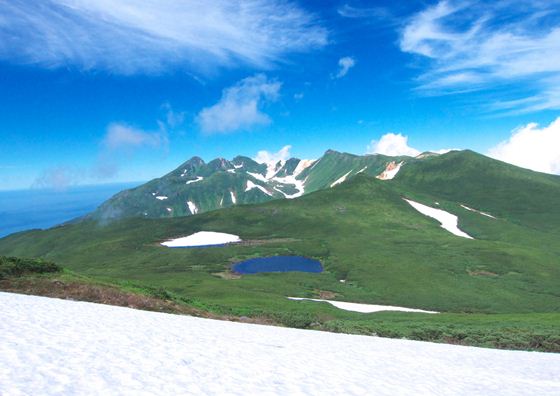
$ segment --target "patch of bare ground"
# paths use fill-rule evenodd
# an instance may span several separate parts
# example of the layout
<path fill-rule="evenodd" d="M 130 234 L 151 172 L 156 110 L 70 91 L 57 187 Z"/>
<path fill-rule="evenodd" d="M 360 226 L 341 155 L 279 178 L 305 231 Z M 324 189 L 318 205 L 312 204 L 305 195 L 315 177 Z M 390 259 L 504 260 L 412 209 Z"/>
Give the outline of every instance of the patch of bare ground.
<path fill-rule="evenodd" d="M 36 278 L 17 278 L 0 280 L 0 291 L 40 296 L 70 300 L 91 302 L 143 310 L 186 315 L 213 319 L 272 325 L 279 325 L 274 321 L 268 318 L 258 317 L 240 317 L 216 314 L 161 298 L 121 290 L 117 287 L 70 281 L 65 281 L 55 278 L 38 277 Z"/>
<path fill-rule="evenodd" d="M 237 245 L 248 246 L 257 246 L 266 244 L 283 243 L 287 243 L 298 242 L 299 240 L 300 239 L 290 238 L 270 238 L 272 239 L 250 240 L 245 240 L 235 244 Z"/>
<path fill-rule="evenodd" d="M 471 271 L 469 269 L 468 274 L 471 276 L 480 276 L 493 277 L 497 277 L 498 275 L 498 274 L 488 271 L 483 270 L 479 270 Z"/>
<path fill-rule="evenodd" d="M 238 274 L 233 272 L 228 271 L 224 271 L 224 272 L 213 273 L 212 275 L 219 277 L 226 280 L 239 279 L 241 278 L 241 275 Z"/>
<path fill-rule="evenodd" d="M 330 291 L 319 290 L 315 290 L 315 294 L 321 299 L 325 299 L 330 300 L 328 299 L 333 299 L 338 296 L 338 294 L 334 292 Z"/>

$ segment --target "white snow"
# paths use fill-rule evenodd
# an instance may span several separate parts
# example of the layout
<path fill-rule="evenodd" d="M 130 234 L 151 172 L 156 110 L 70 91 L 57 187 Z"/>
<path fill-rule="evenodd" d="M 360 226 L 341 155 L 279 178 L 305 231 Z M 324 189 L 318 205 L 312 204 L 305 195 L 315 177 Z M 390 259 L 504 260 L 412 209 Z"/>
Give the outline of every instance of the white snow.
<path fill-rule="evenodd" d="M 203 180 L 205 178 L 203 177 L 197 176 L 196 179 L 187 181 L 186 183 L 187 185 L 190 184 L 198 182 Z"/>
<path fill-rule="evenodd" d="M 281 177 L 275 177 L 276 172 L 274 170 L 275 163 L 269 163 L 267 166 L 267 172 L 266 176 L 257 173 L 249 172 L 246 173 L 260 181 L 268 184 L 272 181 L 278 183 L 292 185 L 297 191 L 292 194 L 287 194 L 279 188 L 275 186 L 273 189 L 283 194 L 286 199 L 293 199 L 302 196 L 304 193 L 304 187 L 305 181 L 295 179 L 302 171 L 316 163 L 316 160 L 300 160 L 292 175 Z M 281 161 L 282 166 L 286 163 Z M 269 191 L 267 195 L 271 195 Z"/>
<path fill-rule="evenodd" d="M 365 171 L 368 167 L 367 164 L 366 166 L 362 168 L 362 169 L 357 172 L 357 174 L 359 174 Z"/>
<path fill-rule="evenodd" d="M 267 195 L 272 196 L 272 194 L 265 188 L 252 182 L 253 181 L 248 180 L 247 183 L 247 185 L 245 191 L 246 192 L 256 188 L 258 189 Z"/>
<path fill-rule="evenodd" d="M 187 204 L 190 211 L 193 215 L 198 213 L 198 209 L 194 202 L 190 201 L 187 201 Z"/>
<path fill-rule="evenodd" d="M 233 204 L 236 204 L 236 197 L 234 192 L 232 191 L 230 191 L 230 193 L 231 199 Z"/>
<path fill-rule="evenodd" d="M 375 177 L 381 180 L 390 180 L 394 178 L 401 168 L 401 167 L 404 163 L 405 162 L 401 162 L 397 164 L 393 161 L 387 165 L 385 170 L 380 174 Z"/>
<path fill-rule="evenodd" d="M 304 330 L 230 322 L 144 311 L 97 304 L 6 293 L 0 293 L 0 395 L 193 395 L 197 394 L 262 395 L 312 394 L 317 395 L 560 395 L 560 354 L 498 350 Z"/>
<path fill-rule="evenodd" d="M 266 179 L 270 179 L 275 176 L 276 173 L 285 165 L 286 161 L 282 159 L 276 162 L 271 162 L 267 163 L 267 168 Z M 281 164 L 277 167 L 275 166 L 279 163 Z"/>
<path fill-rule="evenodd" d="M 218 232 L 205 231 L 201 231 L 188 236 L 172 239 L 160 244 L 169 247 L 190 247 L 203 246 L 222 245 L 224 244 L 240 242 L 242 240 L 236 235 Z"/>
<path fill-rule="evenodd" d="M 227 172 L 230 173 L 235 174 L 235 172 L 236 174 L 235 169 L 228 169 Z"/>
<path fill-rule="evenodd" d="M 300 301 L 304 300 L 320 302 L 325 302 L 330 304 L 340 309 L 357 312 L 364 313 L 370 313 L 384 311 L 392 311 L 415 312 L 435 314 L 439 312 L 432 311 L 394 306 L 379 305 L 356 303 L 338 301 L 321 299 L 304 298 L 292 297 L 288 297 L 288 299 L 293 300 Z"/>
<path fill-rule="evenodd" d="M 294 179 L 296 177 L 307 168 L 315 163 L 316 160 L 300 160 L 300 161 L 294 170 L 293 175 Z"/>
<path fill-rule="evenodd" d="M 343 183 L 346 180 L 347 176 L 353 171 L 350 171 L 338 179 L 330 185 L 331 188 L 339 184 Z"/>
<path fill-rule="evenodd" d="M 283 194 L 285 198 L 289 199 L 293 199 L 302 196 L 304 193 L 304 185 L 305 181 L 298 180 L 293 176 L 277 177 L 273 178 L 273 180 L 279 183 L 284 184 L 292 184 L 297 191 L 293 194 L 287 194 L 279 189 L 275 187 L 275 190 Z"/>
<path fill-rule="evenodd" d="M 475 212 L 487 217 L 494 219 L 496 219 L 497 218 L 487 213 L 471 208 L 461 204 L 460 206 L 469 211 Z"/>
<path fill-rule="evenodd" d="M 171 213 L 173 210 L 172 208 L 168 207 L 167 206 L 166 210 Z"/>
<path fill-rule="evenodd" d="M 239 169 L 243 167 L 244 165 L 242 162 L 240 165 L 236 165 L 236 164 L 233 165 L 235 169 Z"/>
<path fill-rule="evenodd" d="M 166 196 L 156 196 L 155 198 L 159 200 L 166 200 L 169 198 Z"/>
<path fill-rule="evenodd" d="M 441 227 L 445 229 L 454 235 L 470 239 L 474 239 L 469 235 L 458 228 L 458 217 L 450 213 L 440 209 L 436 209 L 411 200 L 406 199 L 402 198 L 407 202 L 415 209 L 419 212 L 425 215 L 433 218 L 437 220 L 441 223 Z"/>
<path fill-rule="evenodd" d="M 221 206 L 219 207 L 223 206 L 223 202 L 224 198 L 223 195 L 220 200 L 219 206 Z"/>
<path fill-rule="evenodd" d="M 245 172 L 249 175 L 260 181 L 265 182 L 269 181 L 268 180 L 266 177 L 260 174 L 251 172 Z"/>

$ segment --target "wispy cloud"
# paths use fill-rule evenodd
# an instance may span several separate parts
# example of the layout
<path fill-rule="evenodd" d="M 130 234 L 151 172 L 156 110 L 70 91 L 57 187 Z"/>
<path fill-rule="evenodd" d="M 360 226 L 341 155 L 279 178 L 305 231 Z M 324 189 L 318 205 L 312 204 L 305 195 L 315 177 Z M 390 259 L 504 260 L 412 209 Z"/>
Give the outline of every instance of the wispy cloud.
<path fill-rule="evenodd" d="M 102 143 L 105 149 L 111 150 L 128 149 L 134 149 L 142 147 L 159 147 L 166 146 L 168 142 L 167 135 L 165 128 L 155 132 L 147 132 L 123 123 L 113 123 L 108 126 L 107 131 Z"/>
<path fill-rule="evenodd" d="M 402 30 L 400 45 L 402 51 L 417 55 L 428 60 L 428 70 L 419 76 L 419 90 L 426 94 L 436 95 L 477 90 L 500 89 L 503 97 L 513 98 L 492 104 L 488 110 L 503 112 L 525 112 L 560 108 L 560 4 L 559 0 L 524 2 L 505 0 L 493 2 L 471 1 L 462 2 L 445 0 L 427 8 L 411 18 Z M 510 88 L 515 84 L 516 91 Z M 521 86 L 524 92 L 518 93 Z"/>
<path fill-rule="evenodd" d="M 338 79 L 343 77 L 347 75 L 348 71 L 353 67 L 355 66 L 356 62 L 354 58 L 352 57 L 347 56 L 339 59 L 338 64 L 338 71 L 333 75 L 332 76 L 333 79 Z"/>
<path fill-rule="evenodd" d="M 337 9 L 337 13 L 341 16 L 347 18 L 357 18 L 380 19 L 389 19 L 393 17 L 389 10 L 383 7 L 356 7 L 349 4 L 343 4 Z"/>
<path fill-rule="evenodd" d="M 109 180 L 117 176 L 125 161 L 131 159 L 138 150 L 148 150 L 156 152 L 166 153 L 169 145 L 169 135 L 176 132 L 178 127 L 184 123 L 184 112 L 175 112 L 169 103 L 164 103 L 160 108 L 165 111 L 161 119 L 157 121 L 157 129 L 151 130 L 145 130 L 123 122 L 114 122 L 107 125 L 104 135 L 100 141 L 96 159 L 92 164 L 80 166 L 64 164 L 49 167 L 45 169 L 37 176 L 32 184 L 32 188 L 49 188 L 61 190 L 71 186 L 99 180 Z"/>
<path fill-rule="evenodd" d="M 516 129 L 512 133 L 509 139 L 500 143 L 488 151 L 488 155 L 494 158 L 519 166 L 541 172 L 556 174 L 560 174 L 560 118 L 558 118 L 547 126 L 541 128 L 535 123 L 531 123 Z"/>
<path fill-rule="evenodd" d="M 283 60 L 288 53 L 307 51 L 327 44 L 327 30 L 318 24 L 314 16 L 294 3 L 277 0 L 250 0 L 240 1 L 218 0 L 95 0 L 47 0 L 41 1 L 11 0 L 0 2 L 0 59 L 18 63 L 35 64 L 50 68 L 69 66 L 84 70 L 107 70 L 121 74 L 144 73 L 159 73 L 173 66 L 202 73 L 209 68 L 234 65 L 240 63 L 261 67 L 269 67 Z"/>
<path fill-rule="evenodd" d="M 56 166 L 44 170 L 34 181 L 31 188 L 45 188 L 57 190 L 63 190 L 71 186 L 79 183 L 84 177 L 83 171 L 77 167 L 67 166 Z"/>
<path fill-rule="evenodd" d="M 257 74 L 257 75 L 243 79 L 231 87 L 224 89 L 221 99 L 213 106 L 205 108 L 197 115 L 196 120 L 203 132 L 208 133 L 227 133 L 237 131 L 241 129 L 250 129 L 256 126 L 267 125 L 271 123 L 270 117 L 262 111 L 262 107 L 267 103 L 274 101 L 278 98 L 281 85 L 278 81 L 270 80 L 263 74 Z"/>

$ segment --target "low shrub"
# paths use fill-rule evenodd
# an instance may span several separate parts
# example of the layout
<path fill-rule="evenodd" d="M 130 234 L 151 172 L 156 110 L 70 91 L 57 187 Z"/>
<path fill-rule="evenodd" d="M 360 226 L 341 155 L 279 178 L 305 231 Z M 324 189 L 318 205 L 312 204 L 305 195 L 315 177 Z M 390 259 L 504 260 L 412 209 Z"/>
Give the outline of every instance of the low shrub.
<path fill-rule="evenodd" d="M 27 274 L 36 273 L 34 274 L 52 273 L 61 272 L 62 268 L 55 263 L 38 259 L 25 259 L 21 258 L 0 256 L 0 279 L 4 279 L 14 277 L 18 277 Z"/>

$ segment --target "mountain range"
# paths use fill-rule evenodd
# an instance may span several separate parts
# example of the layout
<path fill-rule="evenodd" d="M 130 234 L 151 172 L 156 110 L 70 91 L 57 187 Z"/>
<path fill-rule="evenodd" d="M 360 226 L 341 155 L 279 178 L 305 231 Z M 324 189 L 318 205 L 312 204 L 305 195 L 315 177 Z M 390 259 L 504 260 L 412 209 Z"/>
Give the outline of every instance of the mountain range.
<path fill-rule="evenodd" d="M 361 173 L 385 179 L 392 178 L 398 171 L 401 164 L 409 164 L 434 154 L 425 153 L 416 158 L 406 157 L 391 157 L 383 155 L 370 155 L 360 156 L 328 150 L 322 157 L 316 160 L 303 160 L 295 158 L 268 163 L 259 163 L 249 157 L 239 156 L 230 161 L 223 158 L 218 158 L 206 163 L 199 157 L 193 157 L 168 174 L 135 188 L 123 191 L 111 198 L 88 217 L 103 221 L 133 217 L 156 218 L 186 216 L 228 207 L 238 204 L 251 204 L 264 202 L 275 199 L 293 199 L 312 192 L 337 185 Z"/>

